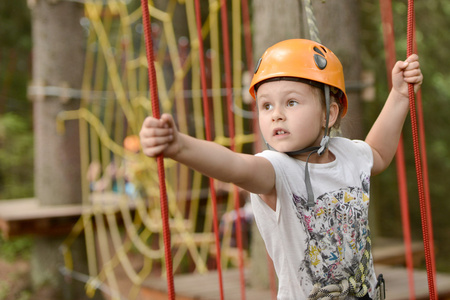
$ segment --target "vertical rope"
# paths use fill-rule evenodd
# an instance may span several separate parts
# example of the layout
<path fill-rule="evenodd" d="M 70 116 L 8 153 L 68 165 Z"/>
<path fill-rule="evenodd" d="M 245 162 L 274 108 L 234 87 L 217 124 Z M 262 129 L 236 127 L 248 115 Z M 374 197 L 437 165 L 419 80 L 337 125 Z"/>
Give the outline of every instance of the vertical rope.
<path fill-rule="evenodd" d="M 414 276 L 413 271 L 413 263 L 412 246 L 409 213 L 407 182 L 404 153 L 404 147 L 403 138 L 400 137 L 396 155 L 396 163 L 398 184 L 400 203 L 403 232 L 403 236 L 405 248 L 405 257 L 408 277 L 409 295 L 409 300 L 415 300 Z M 396 59 L 395 41 L 392 11 L 392 4 L 391 0 L 380 0 L 380 7 L 383 29 L 383 33 L 386 58 L 386 67 L 388 80 L 390 90 L 392 87 L 392 75 L 391 71 L 394 66 Z"/>
<path fill-rule="evenodd" d="M 432 253 L 431 260 L 432 258 L 433 273 L 435 288 L 436 290 L 436 269 L 434 243 L 434 237 L 433 232 L 431 204 L 429 184 L 428 167 L 426 149 L 425 133 L 424 124 L 422 100 L 422 94 L 420 89 L 416 96 L 417 108 L 417 112 L 419 128 L 419 134 L 420 148 L 422 163 L 424 183 L 424 190 L 426 202 L 427 214 L 428 225 L 430 233 L 430 253 Z M 417 49 L 416 39 L 414 39 L 414 48 Z M 413 32 L 415 33 L 415 23 Z"/>
<path fill-rule="evenodd" d="M 168 293 L 168 298 L 172 300 L 175 299 L 175 292 L 173 278 L 173 271 L 171 249 L 171 240 L 169 224 L 168 207 L 167 194 L 165 182 L 165 176 L 163 155 L 157 156 L 157 166 L 160 188 L 160 200 L 163 231 L 163 238 L 165 249 L 165 261 L 167 277 Z M 155 118 L 160 118 L 160 113 L 156 77 L 156 73 L 154 65 L 154 60 L 153 45 L 151 33 L 150 17 L 148 7 L 148 0 L 141 0 L 142 14 L 146 47 L 146 51 L 148 66 L 148 71 L 152 108 L 152 113 Z"/>
<path fill-rule="evenodd" d="M 231 139 L 230 148 L 233 152 L 235 149 L 235 131 L 234 120 L 232 112 L 233 103 L 232 94 L 232 85 L 230 49 L 227 7 L 226 0 L 221 0 L 221 17 L 222 29 L 223 47 L 224 57 L 225 77 L 225 81 L 227 104 L 227 111 L 229 134 Z M 233 185 L 233 196 L 235 203 L 236 217 L 236 237 L 238 248 L 238 256 L 240 280 L 241 299 L 246 300 L 245 287 L 244 265 L 243 256 L 242 233 L 242 220 L 240 212 L 240 205 L 239 192 L 237 187 Z"/>
<path fill-rule="evenodd" d="M 243 26 L 246 55 L 247 63 L 247 67 L 249 76 L 252 76 L 254 72 L 253 51 L 252 39 L 251 30 L 250 15 L 249 11 L 248 0 L 242 0 L 242 10 Z M 253 124 L 253 130 L 255 138 L 254 145 L 254 152 L 260 152 L 262 148 L 261 145 L 261 140 L 258 128 L 259 128 L 256 108 L 256 104 L 253 100 L 252 104 L 253 118 L 252 126 Z"/>
<path fill-rule="evenodd" d="M 254 70 L 253 57 L 253 49 L 251 31 L 250 17 L 248 4 L 248 0 L 242 0 L 242 16 L 243 20 L 244 38 L 246 54 L 247 64 L 248 69 L 251 75 Z"/>
<path fill-rule="evenodd" d="M 321 43 L 319 35 L 319 32 L 316 21 L 313 11 L 312 4 L 311 0 L 302 0 L 302 2 L 304 9 L 306 15 L 309 32 L 309 38 L 314 41 Z"/>
<path fill-rule="evenodd" d="M 423 176 L 419 142 L 417 126 L 416 111 L 414 89 L 413 84 L 409 84 L 408 89 L 410 104 L 410 110 L 414 151 L 417 179 L 419 195 L 421 216 L 423 236 L 428 283 L 430 299 L 434 300 L 437 299 L 436 291 L 435 278 L 433 272 L 434 268 L 433 257 L 433 253 L 431 253 L 430 238 L 430 232 L 426 200 L 424 188 L 424 181 Z M 408 0 L 408 16 L 407 39 L 407 55 L 408 57 L 413 54 L 414 26 L 414 0 Z"/>
<path fill-rule="evenodd" d="M 202 89 L 202 97 L 204 110 L 205 122 L 205 127 L 206 139 L 210 141 L 212 140 L 212 136 L 210 126 L 209 104 L 208 102 L 207 87 L 205 66 L 204 57 L 204 52 L 202 34 L 202 26 L 201 15 L 200 2 L 199 0 L 195 0 L 195 10 L 197 31 L 199 51 L 200 57 L 201 85 Z M 213 178 L 209 178 L 209 181 L 211 194 L 213 209 L 213 222 L 215 238 L 217 268 L 218 272 L 220 295 L 220 299 L 224 299 L 223 283 L 221 263 L 220 245 L 217 210 L 217 201 Z"/>

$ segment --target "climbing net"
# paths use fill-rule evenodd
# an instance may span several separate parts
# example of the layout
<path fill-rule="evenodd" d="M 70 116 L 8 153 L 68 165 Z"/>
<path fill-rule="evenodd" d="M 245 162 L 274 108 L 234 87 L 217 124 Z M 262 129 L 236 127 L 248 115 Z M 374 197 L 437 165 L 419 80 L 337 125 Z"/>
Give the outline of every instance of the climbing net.
<path fill-rule="evenodd" d="M 58 118 L 61 123 L 70 119 L 79 119 L 80 126 L 83 184 L 83 214 L 62 246 L 67 274 L 86 282 L 87 292 L 92 295 L 98 288 L 115 299 L 136 298 L 145 279 L 152 275 L 164 276 L 164 249 L 157 163 L 141 153 L 137 136 L 144 118 L 152 114 L 147 73 L 148 68 L 143 31 L 141 5 L 139 1 L 88 0 L 84 3 L 85 15 L 81 23 L 86 33 L 86 51 L 81 106 L 79 110 L 62 112 Z M 232 1 L 230 20 L 230 51 L 233 63 L 225 75 L 222 46 L 224 36 L 219 19 L 221 4 L 219 0 L 202 1 L 201 26 L 201 41 L 204 45 L 207 86 L 207 99 L 212 111 L 205 111 L 202 105 L 200 74 L 199 36 L 196 27 L 196 17 L 194 1 L 169 0 L 150 3 L 151 29 L 161 112 L 174 114 L 179 131 L 205 140 L 205 127 L 211 128 L 211 137 L 216 142 L 240 152 L 251 152 L 254 140 L 251 99 L 247 98 L 246 70 L 251 67 L 244 61 L 250 57 L 245 52 L 241 1 Z M 180 164 L 167 160 L 165 164 L 167 196 L 173 259 L 173 271 L 178 273 L 188 271 L 202 273 L 221 265 L 225 267 L 238 265 L 235 229 L 235 188 L 215 181 L 220 227 L 220 264 L 213 260 L 218 255 L 215 245 L 213 229 L 215 221 L 212 216 L 208 179 Z M 88 274 L 76 273 L 71 248 L 78 237 L 85 237 L 88 263 Z M 226 101 L 225 76 L 231 77 L 232 104 Z M 125 274 L 130 284 L 125 288 L 119 283 L 118 272 Z M 209 122 L 204 121 L 206 113 L 210 116 Z M 245 195 L 241 195 L 241 202 L 245 203 Z M 244 261 L 248 258 L 244 249 Z M 231 119 L 228 112 L 233 111 Z"/>

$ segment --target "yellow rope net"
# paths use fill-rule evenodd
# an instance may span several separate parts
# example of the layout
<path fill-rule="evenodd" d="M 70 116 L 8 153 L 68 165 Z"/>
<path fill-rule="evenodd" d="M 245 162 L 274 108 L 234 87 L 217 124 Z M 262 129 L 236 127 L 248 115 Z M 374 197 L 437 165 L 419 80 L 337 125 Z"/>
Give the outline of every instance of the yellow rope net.
<path fill-rule="evenodd" d="M 81 22 L 87 36 L 81 107 L 74 111 L 65 111 L 58 116 L 58 128 L 63 130 L 65 121 L 75 119 L 80 121 L 83 185 L 83 214 L 62 246 L 66 271 L 73 276 L 77 274 L 72 260 L 71 247 L 76 238 L 85 237 L 89 274 L 79 274 L 78 278 L 86 282 L 87 293 L 91 295 L 99 288 L 113 299 L 137 299 L 143 281 L 151 276 L 164 276 L 164 259 L 161 216 L 159 206 L 159 185 L 155 161 L 140 153 L 137 138 L 143 119 L 151 113 L 144 40 L 139 1 L 108 0 L 85 0 L 85 16 Z M 235 151 L 251 152 L 254 139 L 249 101 L 246 85 L 243 81 L 245 70 L 240 0 L 232 0 L 230 13 L 234 104 L 232 108 L 227 107 L 224 92 L 224 75 L 220 23 L 220 0 L 203 1 L 203 38 L 206 50 L 209 100 L 212 104 L 211 120 L 214 124 L 205 124 L 201 101 L 198 38 L 195 30 L 194 0 L 168 0 L 151 2 L 150 6 L 159 95 L 162 111 L 174 114 L 179 131 L 204 139 L 205 126 L 211 126 L 216 142 L 226 146 L 230 145 L 225 110 L 233 108 L 235 127 Z M 172 244 L 174 272 L 205 272 L 214 267 L 214 241 L 208 182 L 202 175 L 167 159 L 165 164 Z M 233 238 L 233 218 L 221 224 L 222 268 L 237 265 Z M 219 216 L 233 210 L 232 187 L 218 183 L 224 192 L 223 198 L 219 189 Z M 124 289 L 118 274 L 125 274 L 130 284 Z"/>

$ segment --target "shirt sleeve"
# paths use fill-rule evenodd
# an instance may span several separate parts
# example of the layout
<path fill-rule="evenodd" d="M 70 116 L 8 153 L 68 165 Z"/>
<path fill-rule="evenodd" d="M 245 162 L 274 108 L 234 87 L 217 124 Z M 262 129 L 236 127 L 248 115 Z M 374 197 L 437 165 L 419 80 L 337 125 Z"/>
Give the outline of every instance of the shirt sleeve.
<path fill-rule="evenodd" d="M 353 140 L 352 142 L 354 143 L 357 149 L 361 156 L 361 159 L 367 164 L 368 164 L 369 169 L 371 170 L 373 166 L 373 154 L 372 149 L 369 144 L 368 145 L 365 141 L 359 140 Z"/>

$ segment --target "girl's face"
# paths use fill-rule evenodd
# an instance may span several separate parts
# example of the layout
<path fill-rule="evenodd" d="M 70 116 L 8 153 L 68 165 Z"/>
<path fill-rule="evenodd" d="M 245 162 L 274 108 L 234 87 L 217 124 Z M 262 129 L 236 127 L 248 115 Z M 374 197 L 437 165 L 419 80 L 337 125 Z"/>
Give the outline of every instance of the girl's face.
<path fill-rule="evenodd" d="M 257 103 L 259 115 L 259 125 L 265 141 L 272 147 L 278 151 L 285 152 L 300 150 L 312 146 L 319 146 L 324 133 L 325 121 L 325 112 L 321 103 L 320 96 L 310 85 L 300 82 L 279 80 L 264 83 L 258 88 L 257 95 Z"/>

